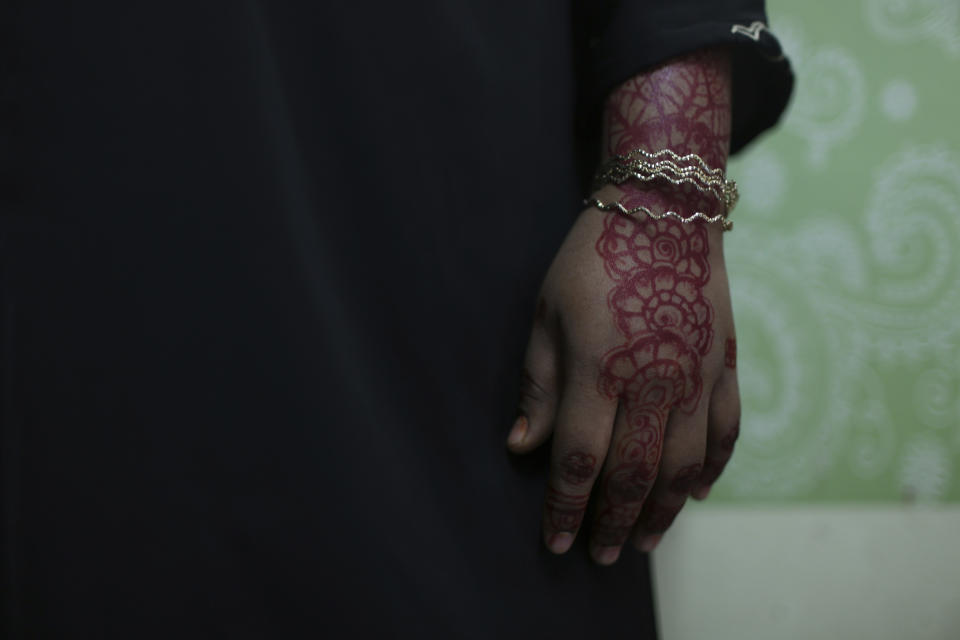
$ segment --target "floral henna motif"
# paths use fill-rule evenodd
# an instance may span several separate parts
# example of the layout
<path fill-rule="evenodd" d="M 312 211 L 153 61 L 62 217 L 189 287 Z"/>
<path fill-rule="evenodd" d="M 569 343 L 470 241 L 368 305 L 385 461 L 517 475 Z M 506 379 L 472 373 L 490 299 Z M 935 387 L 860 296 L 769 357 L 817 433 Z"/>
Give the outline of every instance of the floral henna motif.
<path fill-rule="evenodd" d="M 650 335 L 641 335 L 623 346 L 613 349 L 604 356 L 599 386 L 602 393 L 611 398 L 626 398 L 630 425 L 636 424 L 647 417 L 650 406 L 670 406 L 682 400 L 691 398 L 700 388 L 699 372 L 694 370 L 697 363 L 696 353 L 684 343 L 663 332 L 650 332 Z"/>
<path fill-rule="evenodd" d="M 702 292 L 709 278 L 707 231 L 700 225 L 687 225 L 671 220 L 637 222 L 620 216 L 607 216 L 604 221 L 604 231 L 595 247 L 617 284 L 607 298 L 617 328 L 630 340 L 626 344 L 605 354 L 599 388 L 606 396 L 626 398 L 628 407 L 669 406 L 676 404 L 690 412 L 696 407 L 701 391 L 700 362 L 712 345 L 713 307 Z M 618 276 L 617 265 L 632 264 L 632 273 Z"/>
<path fill-rule="evenodd" d="M 725 56 L 715 51 L 705 51 L 674 60 L 649 73 L 639 75 L 620 85 L 611 96 L 605 111 L 606 151 L 608 155 L 621 154 L 640 148 L 650 151 L 670 149 L 681 155 L 691 153 L 698 154 L 712 169 L 725 167 L 729 147 L 730 105 L 729 62 Z"/>
<path fill-rule="evenodd" d="M 633 220 L 620 216 L 608 216 L 603 234 L 595 247 L 603 259 L 606 271 L 611 278 L 618 282 L 636 277 L 642 273 L 659 268 L 669 269 L 678 277 L 702 287 L 709 279 L 709 264 L 707 260 L 707 247 L 708 239 L 706 233 L 691 233 L 699 227 L 695 225 L 684 225 L 667 219 L 658 224 L 651 221 L 645 226 L 639 228 Z"/>
<path fill-rule="evenodd" d="M 706 230 L 700 225 L 687 225 L 671 220 L 639 222 L 613 215 L 604 220 L 604 232 L 595 246 L 616 284 L 607 299 L 615 324 L 627 340 L 604 355 L 598 386 L 603 395 L 623 400 L 629 429 L 618 436 L 615 453 L 618 462 L 605 480 L 604 491 L 607 507 L 598 517 L 593 536 L 598 544 L 618 544 L 627 536 L 657 475 L 665 423 L 672 407 L 693 413 L 702 394 L 701 363 L 713 343 L 713 308 L 702 292 L 710 276 Z"/>

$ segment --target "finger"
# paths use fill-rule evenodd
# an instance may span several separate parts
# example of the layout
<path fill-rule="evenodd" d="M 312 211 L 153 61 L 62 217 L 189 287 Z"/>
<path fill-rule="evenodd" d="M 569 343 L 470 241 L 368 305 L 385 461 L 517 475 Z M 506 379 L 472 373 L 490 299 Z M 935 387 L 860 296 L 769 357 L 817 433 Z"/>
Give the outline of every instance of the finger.
<path fill-rule="evenodd" d="M 534 324 L 526 351 L 521 377 L 518 415 L 508 437 L 507 445 L 514 453 L 524 453 L 536 448 L 549 437 L 555 417 L 557 401 L 557 359 L 553 342 L 538 312 L 538 317 Z"/>
<path fill-rule="evenodd" d="M 735 444 L 740 432 L 741 405 L 735 369 L 727 368 L 724 372 L 714 389 L 710 399 L 708 421 L 706 451 L 703 468 L 692 489 L 691 494 L 695 499 L 702 500 L 709 494 L 711 487 L 723 471 L 732 456 Z"/>
<path fill-rule="evenodd" d="M 564 553 L 570 548 L 580 528 L 592 489 L 608 449 L 616 413 L 616 400 L 600 396 L 594 385 L 585 378 L 574 378 L 565 383 L 558 409 L 551 458 L 548 484 L 543 513 L 543 534 L 546 545 L 555 553 Z"/>
<path fill-rule="evenodd" d="M 622 545 L 626 541 L 656 476 L 661 454 L 663 434 L 667 413 L 667 407 L 647 404 L 624 402 L 619 405 L 613 433 L 613 440 L 604 469 L 596 512 L 591 528 L 590 552 L 596 562 L 606 565 L 614 563 L 619 556 Z"/>
<path fill-rule="evenodd" d="M 700 476 L 706 447 L 708 412 L 707 403 L 702 402 L 692 414 L 678 409 L 672 412 L 666 426 L 663 451 L 656 481 L 644 504 L 631 535 L 631 541 L 636 548 L 644 552 L 652 551 L 684 505 L 689 494 Z"/>

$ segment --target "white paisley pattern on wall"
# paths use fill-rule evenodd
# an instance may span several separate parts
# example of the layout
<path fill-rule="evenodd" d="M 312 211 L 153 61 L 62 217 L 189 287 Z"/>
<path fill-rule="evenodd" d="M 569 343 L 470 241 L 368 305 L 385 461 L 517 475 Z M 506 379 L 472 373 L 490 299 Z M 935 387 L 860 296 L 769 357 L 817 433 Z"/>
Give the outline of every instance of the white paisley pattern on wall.
<path fill-rule="evenodd" d="M 737 324 L 744 417 L 737 452 L 715 492 L 726 500 L 754 499 L 960 501 L 960 130 L 951 124 L 960 107 L 955 66 L 960 53 L 960 3 L 955 0 L 863 0 L 858 3 L 768 1 L 772 32 L 780 37 L 798 75 L 797 94 L 779 134 L 761 140 L 730 165 L 742 188 L 736 230 L 725 238 Z"/>
<path fill-rule="evenodd" d="M 954 58 L 960 57 L 960 4 L 955 0 L 866 0 L 865 5 L 866 20 L 876 35 L 893 42 L 910 42 L 920 40 L 930 40 L 942 47 L 945 52 Z"/>

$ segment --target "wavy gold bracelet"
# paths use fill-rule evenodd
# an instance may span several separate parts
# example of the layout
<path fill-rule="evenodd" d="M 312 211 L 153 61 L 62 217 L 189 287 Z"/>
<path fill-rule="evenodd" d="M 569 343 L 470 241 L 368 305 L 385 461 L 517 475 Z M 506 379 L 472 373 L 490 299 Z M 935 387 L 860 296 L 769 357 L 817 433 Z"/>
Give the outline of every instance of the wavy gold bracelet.
<path fill-rule="evenodd" d="M 733 230 L 733 222 L 723 214 L 709 216 L 701 212 L 696 212 L 689 216 L 685 217 L 674 211 L 666 211 L 659 214 L 642 205 L 628 209 L 619 202 L 604 202 L 595 197 L 584 199 L 584 205 L 591 206 L 603 211 L 616 211 L 624 215 L 631 216 L 641 213 L 654 220 L 659 220 L 667 218 L 674 219 L 685 224 L 695 223 L 701 221 L 712 224 L 719 224 L 724 232 Z"/>
<path fill-rule="evenodd" d="M 739 197 L 736 183 L 725 179 L 722 169 L 710 168 L 703 159 L 695 154 L 680 156 L 667 148 L 654 153 L 640 149 L 636 149 L 626 154 L 613 156 L 598 171 L 594 180 L 594 190 L 598 189 L 606 184 L 621 184 L 631 179 L 637 179 L 643 181 L 665 180 L 676 185 L 690 184 L 703 193 L 714 196 L 723 203 L 727 213 L 734 208 Z M 691 164 L 681 165 L 680 162 Z"/>
<path fill-rule="evenodd" d="M 634 159 L 639 156 L 654 161 L 662 160 L 664 156 L 675 163 L 691 163 L 706 173 L 719 178 L 723 179 L 724 175 L 723 169 L 717 168 L 711 168 L 699 155 L 691 153 L 681 156 L 669 149 L 664 149 L 654 152 L 649 152 L 643 149 L 638 148 L 631 151 L 626 154 L 612 156 L 612 159 L 628 161 Z"/>

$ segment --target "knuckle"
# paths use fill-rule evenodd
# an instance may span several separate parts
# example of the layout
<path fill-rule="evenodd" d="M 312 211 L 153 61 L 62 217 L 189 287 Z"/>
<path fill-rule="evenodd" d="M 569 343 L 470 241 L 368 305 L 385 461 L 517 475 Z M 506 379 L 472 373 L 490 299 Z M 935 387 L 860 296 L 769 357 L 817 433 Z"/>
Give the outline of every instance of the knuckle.
<path fill-rule="evenodd" d="M 559 459 L 557 466 L 557 470 L 558 474 L 562 480 L 571 485 L 583 485 L 588 483 L 593 480 L 596 474 L 597 464 L 597 457 L 594 455 L 584 450 L 577 449 L 566 454 Z"/>
<path fill-rule="evenodd" d="M 640 505 L 622 505 L 618 506 L 608 506 L 599 513 L 592 527 L 591 538 L 593 544 L 599 546 L 619 546 L 625 542 L 636 521 L 641 509 Z"/>
<path fill-rule="evenodd" d="M 578 530 L 582 521 L 589 498 L 589 493 L 575 492 L 565 492 L 550 486 L 547 491 L 544 510 L 545 524 L 550 530 L 560 532 L 574 532 Z"/>
<path fill-rule="evenodd" d="M 643 500 L 652 486 L 655 476 L 655 470 L 643 462 L 630 461 L 622 464 L 611 472 L 607 479 L 606 486 L 606 497 L 614 505 L 637 503 Z"/>
<path fill-rule="evenodd" d="M 699 461 L 682 467 L 673 474 L 669 482 L 668 487 L 671 492 L 677 494 L 688 495 L 700 477 L 704 466 Z"/>
<path fill-rule="evenodd" d="M 576 347 L 567 351 L 564 357 L 567 364 L 566 379 L 567 383 L 577 383 L 591 388 L 595 386 L 598 374 L 604 370 L 604 359 L 602 350 L 583 347 Z"/>

